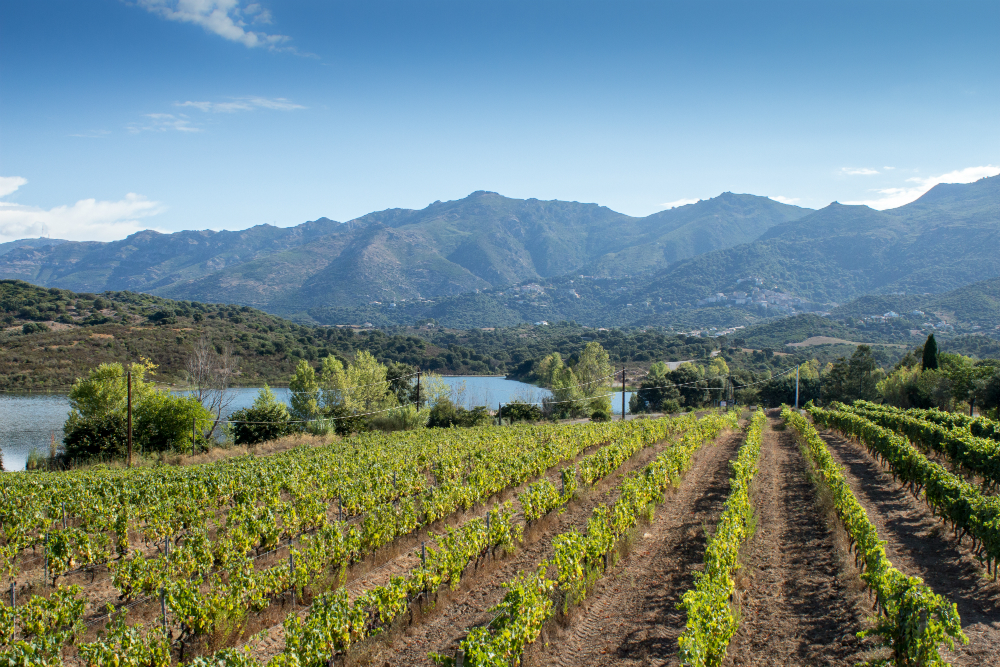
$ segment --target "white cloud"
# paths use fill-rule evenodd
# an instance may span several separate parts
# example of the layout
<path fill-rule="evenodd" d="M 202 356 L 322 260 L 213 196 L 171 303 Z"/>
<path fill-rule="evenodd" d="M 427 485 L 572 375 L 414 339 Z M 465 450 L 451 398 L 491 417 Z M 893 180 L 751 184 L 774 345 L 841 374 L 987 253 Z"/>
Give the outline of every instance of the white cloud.
<path fill-rule="evenodd" d="M 87 138 L 99 138 L 101 139 L 108 138 L 111 133 L 107 130 L 92 130 L 84 132 L 68 135 L 72 137 Z"/>
<path fill-rule="evenodd" d="M 896 167 L 888 166 L 883 166 L 882 169 L 888 171 L 894 170 L 895 168 Z"/>
<path fill-rule="evenodd" d="M 47 209 L 0 201 L 0 242 L 43 236 L 72 240 L 97 240 L 106 241 L 119 239 L 150 227 L 140 224 L 139 220 L 162 212 L 166 208 L 161 204 L 134 193 L 128 193 L 123 199 L 116 201 L 81 200 L 72 205 L 65 205 Z M 20 177 L 0 177 L 0 196 L 9 195 L 28 182 Z"/>
<path fill-rule="evenodd" d="M 289 111 L 303 109 L 307 107 L 292 102 L 284 98 L 243 97 L 245 98 L 236 98 L 231 101 L 227 102 L 189 101 L 175 103 L 175 106 L 196 108 L 204 112 L 223 113 L 231 113 L 243 111 L 252 111 L 259 108 L 273 110 Z"/>
<path fill-rule="evenodd" d="M 851 168 L 845 167 L 841 169 L 842 173 L 846 175 L 874 175 L 879 173 L 878 171 L 873 169 L 867 168 Z"/>
<path fill-rule="evenodd" d="M 269 24 L 273 21 L 270 13 L 256 2 L 241 8 L 240 0 L 138 0 L 139 6 L 168 20 L 195 24 L 225 39 L 240 43 L 249 48 L 263 47 L 274 50 L 279 50 L 279 46 L 289 40 L 288 36 L 255 31 L 247 29 L 249 23 Z"/>
<path fill-rule="evenodd" d="M 170 131 L 191 132 L 200 132 L 201 129 L 193 125 L 189 117 L 183 113 L 177 115 L 161 113 L 151 113 L 143 115 L 146 120 L 135 123 L 131 123 L 128 127 L 128 130 L 133 133 L 137 133 L 145 131 L 162 132 Z"/>
<path fill-rule="evenodd" d="M 11 194 L 27 183 L 26 179 L 22 177 L 4 177 L 0 176 L 0 198 Z"/>
<path fill-rule="evenodd" d="M 889 188 L 874 190 L 881 196 L 872 200 L 850 201 L 843 203 L 855 205 L 866 205 L 874 209 L 881 210 L 895 208 L 909 203 L 917 199 L 939 183 L 970 183 L 985 177 L 1000 175 L 1000 167 L 989 165 L 972 167 L 954 171 L 938 176 L 934 176 L 925 178 L 915 177 L 907 179 L 906 183 L 915 183 L 911 186 Z"/>
<path fill-rule="evenodd" d="M 698 203 L 701 199 L 682 199 L 674 201 L 661 204 L 661 207 L 665 209 L 670 209 L 682 206 Z"/>
<path fill-rule="evenodd" d="M 794 204 L 802 200 L 799 198 L 790 198 L 782 196 L 771 196 L 769 198 L 780 203 L 787 204 Z"/>

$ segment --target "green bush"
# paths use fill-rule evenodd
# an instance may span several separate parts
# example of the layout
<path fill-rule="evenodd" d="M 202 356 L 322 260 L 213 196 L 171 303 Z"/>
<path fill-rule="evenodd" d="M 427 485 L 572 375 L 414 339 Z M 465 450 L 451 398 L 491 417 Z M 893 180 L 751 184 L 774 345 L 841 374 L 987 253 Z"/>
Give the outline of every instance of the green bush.
<path fill-rule="evenodd" d="M 511 423 L 515 423 L 520 421 L 527 422 L 533 422 L 541 420 L 542 416 L 542 411 L 538 406 L 520 401 L 514 401 L 501 407 L 500 412 L 501 418 L 507 420 Z"/>
<path fill-rule="evenodd" d="M 234 412 L 229 418 L 233 423 L 231 427 L 234 443 L 238 445 L 251 445 L 281 437 L 295 431 L 295 425 L 291 423 L 288 409 L 284 404 L 278 401 L 269 387 L 265 385 L 260 391 L 252 406 Z"/>
<path fill-rule="evenodd" d="M 470 410 L 457 406 L 449 398 L 440 398 L 430 410 L 427 426 L 446 428 L 451 426 L 468 427 L 487 425 L 492 422 L 492 418 L 485 406 L 477 406 Z"/>
<path fill-rule="evenodd" d="M 46 325 L 41 323 L 25 323 L 22 327 L 22 334 L 29 335 L 34 333 L 38 333 L 49 332 L 50 328 Z"/>
<path fill-rule="evenodd" d="M 591 421 L 598 422 L 607 422 L 611 421 L 611 415 L 607 411 L 601 410 L 595 410 L 591 415 Z"/>
<path fill-rule="evenodd" d="M 64 428 L 64 441 L 65 457 L 71 460 L 91 458 L 100 455 L 109 455 L 113 457 L 127 456 L 127 415 L 116 412 L 97 416 L 83 417 L 75 413 L 71 414 Z"/>

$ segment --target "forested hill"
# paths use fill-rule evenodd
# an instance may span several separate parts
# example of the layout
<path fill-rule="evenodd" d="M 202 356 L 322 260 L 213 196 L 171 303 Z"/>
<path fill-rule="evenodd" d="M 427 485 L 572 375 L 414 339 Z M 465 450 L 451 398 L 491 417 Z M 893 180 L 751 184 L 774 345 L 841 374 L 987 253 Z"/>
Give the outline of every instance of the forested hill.
<path fill-rule="evenodd" d="M 329 354 L 350 361 L 358 350 L 369 350 L 381 363 L 400 363 L 442 373 L 528 376 L 535 361 L 557 350 L 568 359 L 581 352 L 588 342 L 598 340 L 609 352 L 613 363 L 706 358 L 719 344 L 713 340 L 652 332 L 586 329 L 574 324 L 489 330 L 453 330 L 442 328 L 397 328 L 386 331 L 297 324 L 246 306 L 177 301 L 131 292 L 80 293 L 34 286 L 24 282 L 0 280 L 0 390 L 65 388 L 99 363 L 136 361 L 145 356 L 159 366 L 155 379 L 163 383 L 184 384 L 187 361 L 202 337 L 217 351 L 229 347 L 239 359 L 238 385 L 286 384 L 300 359 L 316 364 Z"/>
<path fill-rule="evenodd" d="M 185 231 L 167 235 L 146 230 L 117 242 L 41 244 L 38 240 L 9 245 L 0 256 L 0 278 L 20 279 L 40 285 L 80 291 L 133 290 L 174 298 L 248 305 L 279 314 L 293 314 L 313 308 L 433 299 L 573 273 L 606 276 L 622 276 L 660 269 L 680 259 L 750 241 L 774 225 L 798 218 L 811 211 L 757 196 L 725 193 L 719 197 L 640 218 L 629 217 L 598 205 L 573 202 L 510 199 L 491 192 L 476 192 L 461 200 L 435 203 L 421 210 L 393 209 L 372 213 L 343 224 L 324 219 L 285 229 L 264 225 L 238 232 Z"/>

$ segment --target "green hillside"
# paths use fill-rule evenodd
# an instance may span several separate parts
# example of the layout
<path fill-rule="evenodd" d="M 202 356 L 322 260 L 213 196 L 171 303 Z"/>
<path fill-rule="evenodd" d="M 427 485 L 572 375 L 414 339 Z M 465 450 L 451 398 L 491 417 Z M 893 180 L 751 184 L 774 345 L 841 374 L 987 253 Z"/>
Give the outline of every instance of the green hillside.
<path fill-rule="evenodd" d="M 218 351 L 228 346 L 239 359 L 238 385 L 286 384 L 299 360 L 306 359 L 315 365 L 330 354 L 349 361 L 358 350 L 367 350 L 383 363 L 396 362 L 440 373 L 464 375 L 481 374 L 527 376 L 534 361 L 556 351 L 568 358 L 580 353 L 589 341 L 597 340 L 605 346 L 613 363 L 704 358 L 718 345 L 711 339 L 669 335 L 653 331 L 596 330 L 565 322 L 542 327 L 526 326 L 485 330 L 476 328 L 463 330 L 440 327 L 372 329 L 302 325 L 244 306 L 177 301 L 131 292 L 80 293 L 34 286 L 21 281 L 0 280 L 0 390 L 64 389 L 98 363 L 135 361 L 144 356 L 159 366 L 156 381 L 182 385 L 186 380 L 185 366 L 195 344 L 204 336 Z"/>

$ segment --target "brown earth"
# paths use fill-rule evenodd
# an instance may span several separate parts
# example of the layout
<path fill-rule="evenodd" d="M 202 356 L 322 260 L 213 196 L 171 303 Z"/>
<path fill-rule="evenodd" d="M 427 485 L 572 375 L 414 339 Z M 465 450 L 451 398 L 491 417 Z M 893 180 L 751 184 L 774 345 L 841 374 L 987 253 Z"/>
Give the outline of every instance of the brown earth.
<path fill-rule="evenodd" d="M 498 562 L 495 567 L 463 581 L 463 592 L 452 600 L 446 598 L 424 619 L 406 630 L 398 637 L 375 649 L 360 662 L 375 665 L 430 665 L 428 653 L 432 651 L 448 655 L 453 654 L 468 628 L 489 622 L 493 616 L 487 611 L 502 598 L 505 592 L 502 585 L 516 576 L 519 571 L 533 570 L 538 563 L 551 556 L 551 537 L 574 527 L 582 530 L 597 504 L 613 502 L 617 496 L 617 488 L 624 476 L 642 467 L 662 451 L 662 446 L 645 449 L 593 488 L 583 493 L 560 514 L 550 516 L 534 529 L 526 530 L 526 539 L 520 551 L 507 560 Z M 696 456 L 695 467 L 687 474 L 697 476 L 699 471 L 719 466 L 735 449 L 738 438 L 722 436 L 724 445 L 714 447 L 707 444 Z M 666 505 L 672 505 L 677 498 L 669 498 Z"/>
<path fill-rule="evenodd" d="M 772 418 L 770 428 L 765 429 L 753 494 L 757 525 L 756 533 L 745 546 L 741 558 L 744 566 L 736 576 L 741 593 L 741 625 L 730 643 L 726 665 L 749 666 L 852 665 L 871 658 L 872 640 L 860 641 L 855 634 L 869 625 L 865 620 L 870 607 L 852 557 L 848 555 L 846 536 L 829 504 L 821 506 L 805 460 L 792 431 L 774 429 L 780 422 Z"/>
<path fill-rule="evenodd" d="M 526 663 L 533 665 L 661 665 L 676 661 L 677 641 L 687 621 L 684 612 L 676 607 L 680 597 L 693 583 L 693 572 L 702 566 L 706 542 L 706 531 L 715 525 L 729 491 L 729 460 L 735 458 L 743 434 L 732 432 L 720 437 L 718 445 L 701 449 L 677 491 L 659 507 L 651 525 L 642 528 L 629 554 L 598 583 L 583 604 L 571 612 L 572 621 L 567 629 L 557 629 L 529 650 Z"/>
<path fill-rule="evenodd" d="M 894 481 L 892 475 L 858 443 L 832 431 L 820 434 L 841 466 L 852 489 L 878 531 L 880 538 L 886 541 L 886 552 L 893 565 L 908 575 L 920 577 L 937 593 L 956 603 L 961 617 L 963 630 L 970 640 L 967 646 L 957 645 L 954 653 L 945 649 L 941 655 L 952 664 L 982 667 L 1000 664 L 1000 586 L 986 575 L 985 570 L 971 554 L 967 543 L 960 543 L 946 524 L 934 517 L 924 500 L 915 498 L 906 488 Z"/>

